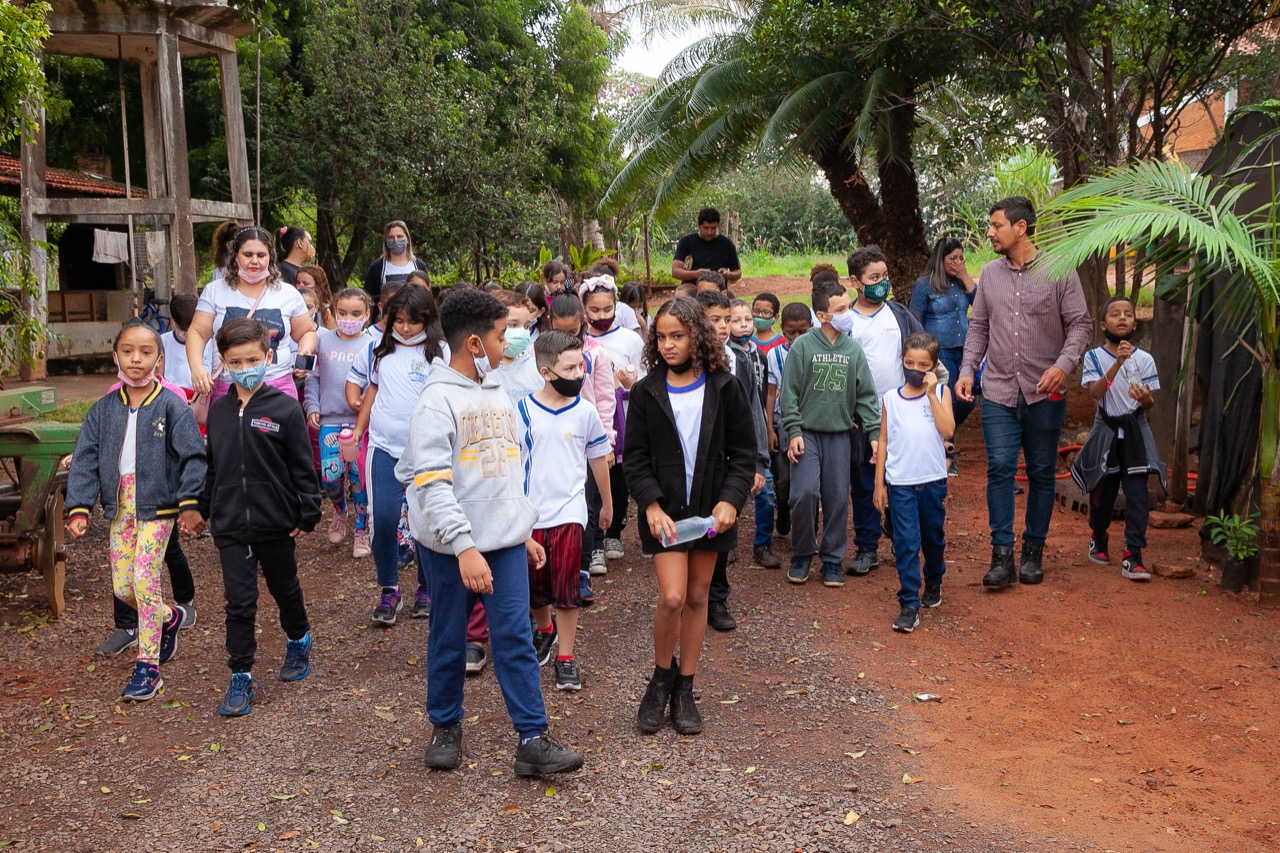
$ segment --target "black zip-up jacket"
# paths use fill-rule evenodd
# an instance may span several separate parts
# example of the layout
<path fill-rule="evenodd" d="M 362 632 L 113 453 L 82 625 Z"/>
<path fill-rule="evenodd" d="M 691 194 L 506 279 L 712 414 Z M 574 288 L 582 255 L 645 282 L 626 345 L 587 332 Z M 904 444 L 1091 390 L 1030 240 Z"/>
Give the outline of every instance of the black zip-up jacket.
<path fill-rule="evenodd" d="M 270 386 L 262 386 L 242 408 L 235 388 L 210 406 L 207 424 L 208 471 L 200 506 L 216 545 L 245 544 L 288 536 L 295 528 L 310 533 L 320 520 L 322 498 L 302 409 L 295 399 Z"/>

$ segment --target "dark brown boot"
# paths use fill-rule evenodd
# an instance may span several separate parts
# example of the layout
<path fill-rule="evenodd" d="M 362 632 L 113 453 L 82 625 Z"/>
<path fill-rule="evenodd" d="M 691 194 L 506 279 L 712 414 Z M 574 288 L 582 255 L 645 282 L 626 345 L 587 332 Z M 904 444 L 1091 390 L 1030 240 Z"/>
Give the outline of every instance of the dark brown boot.
<path fill-rule="evenodd" d="M 643 732 L 649 734 L 656 733 L 665 722 L 666 709 L 670 701 L 677 672 L 676 667 L 664 668 L 655 666 L 654 672 L 649 682 L 637 715 L 637 726 Z"/>
<path fill-rule="evenodd" d="M 697 707 L 692 688 L 694 676 L 678 674 L 675 679 L 674 688 L 670 699 L 671 715 L 673 726 L 677 733 L 684 735 L 699 734 L 703 728 L 703 720 Z"/>

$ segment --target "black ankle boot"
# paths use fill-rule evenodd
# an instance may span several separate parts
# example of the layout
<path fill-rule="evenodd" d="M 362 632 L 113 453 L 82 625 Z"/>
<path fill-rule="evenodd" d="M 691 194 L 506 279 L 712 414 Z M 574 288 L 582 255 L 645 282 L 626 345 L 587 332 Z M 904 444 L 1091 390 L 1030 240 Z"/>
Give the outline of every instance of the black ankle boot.
<path fill-rule="evenodd" d="M 1024 584 L 1038 584 L 1043 581 L 1044 575 L 1042 564 L 1042 555 L 1044 543 L 1032 542 L 1024 540 L 1022 544 L 1020 565 L 1018 575 L 1020 582 Z"/>
<path fill-rule="evenodd" d="M 657 732 L 662 726 L 665 720 L 667 707 L 670 701 L 677 671 L 674 665 L 670 668 L 656 667 L 648 685 L 637 714 L 637 726 L 643 732 L 649 734 Z"/>
<path fill-rule="evenodd" d="M 673 727 L 677 733 L 683 735 L 698 734 L 703 730 L 703 720 L 697 707 L 692 688 L 694 676 L 678 674 L 675 679 L 674 689 L 671 695 L 670 704 Z"/>
<path fill-rule="evenodd" d="M 993 588 L 1003 588 L 1013 585 L 1016 578 L 1013 560 L 1013 551 L 1011 546 L 994 545 L 992 549 L 992 553 L 990 569 L 983 578 L 982 583 L 984 587 Z"/>

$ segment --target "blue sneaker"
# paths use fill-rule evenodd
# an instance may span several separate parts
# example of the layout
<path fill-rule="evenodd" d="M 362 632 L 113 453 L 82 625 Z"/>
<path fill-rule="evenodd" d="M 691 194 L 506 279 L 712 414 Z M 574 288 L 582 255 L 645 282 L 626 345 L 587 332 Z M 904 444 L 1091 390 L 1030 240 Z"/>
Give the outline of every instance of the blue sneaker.
<path fill-rule="evenodd" d="M 595 603 L 596 597 L 591 585 L 589 572 L 585 571 L 580 571 L 580 601 L 583 606 L 589 606 Z"/>
<path fill-rule="evenodd" d="M 278 674 L 278 680 L 285 682 L 297 681 L 307 677 L 310 671 L 309 663 L 312 646 L 312 641 L 309 632 L 304 637 L 298 640 L 288 640 L 287 647 L 286 659 Z"/>
<path fill-rule="evenodd" d="M 823 585 L 829 587 L 842 587 L 845 585 L 843 569 L 838 563 L 823 563 L 820 570 L 820 574 Z"/>
<path fill-rule="evenodd" d="M 789 569 L 787 573 L 787 580 L 792 583 L 797 584 L 803 584 L 807 582 L 809 577 L 810 558 L 793 558 Z"/>
<path fill-rule="evenodd" d="M 265 691 L 260 683 L 247 672 L 240 672 L 232 675 L 229 687 L 218 710 L 222 716 L 243 716 L 249 714 L 257 691 L 261 691 L 265 700 Z"/>
<path fill-rule="evenodd" d="M 162 632 L 158 659 L 161 664 L 167 663 L 173 659 L 177 652 L 178 635 L 182 625 L 184 613 L 180 608 L 173 606 L 170 621 L 162 626 Z"/>
<path fill-rule="evenodd" d="M 163 685 L 158 665 L 138 661 L 135 665 L 134 671 L 121 696 L 122 701 L 144 702 L 152 699 Z"/>

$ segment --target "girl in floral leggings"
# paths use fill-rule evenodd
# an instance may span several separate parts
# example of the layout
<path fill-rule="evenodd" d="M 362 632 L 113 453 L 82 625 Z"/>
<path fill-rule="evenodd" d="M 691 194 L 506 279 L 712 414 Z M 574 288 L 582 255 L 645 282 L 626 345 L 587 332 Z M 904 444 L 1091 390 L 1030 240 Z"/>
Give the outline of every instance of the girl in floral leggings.
<path fill-rule="evenodd" d="M 68 531 L 74 540 L 84 536 L 94 504 L 101 498 L 103 516 L 110 521 L 109 553 L 115 597 L 138 610 L 138 654 L 135 669 L 121 696 L 126 702 L 151 700 L 163 683 L 158 667 L 175 655 L 182 613 L 162 600 L 163 558 L 176 521 L 185 533 L 198 533 L 204 525 L 196 506 L 206 475 L 205 449 L 194 416 L 185 400 L 163 387 L 155 375 L 162 345 L 158 333 L 136 319 L 125 325 L 112 347 L 122 385 L 98 401 L 86 415 L 72 460 L 67 487 Z"/>

